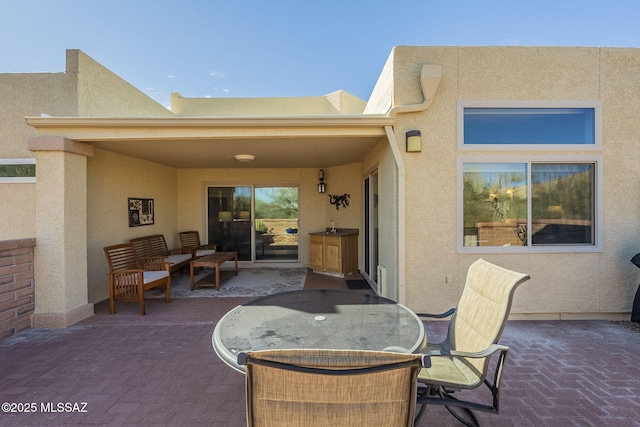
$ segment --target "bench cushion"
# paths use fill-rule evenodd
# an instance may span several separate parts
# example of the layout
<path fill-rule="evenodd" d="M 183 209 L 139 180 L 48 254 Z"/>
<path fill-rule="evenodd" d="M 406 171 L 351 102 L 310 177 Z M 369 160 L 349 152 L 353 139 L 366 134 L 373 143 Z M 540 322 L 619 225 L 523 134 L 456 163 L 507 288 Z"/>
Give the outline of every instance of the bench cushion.
<path fill-rule="evenodd" d="M 189 254 L 175 254 L 173 255 L 169 255 L 164 258 L 165 262 L 169 262 L 172 266 L 190 261 L 193 257 Z"/>
<path fill-rule="evenodd" d="M 143 280 L 145 285 L 158 280 L 169 276 L 169 272 L 165 271 L 167 270 L 164 270 L 160 271 L 144 271 L 143 274 Z"/>
<path fill-rule="evenodd" d="M 196 250 L 195 252 L 195 256 L 197 257 L 201 257 L 213 254 L 217 251 L 214 250 L 204 249 L 200 250 Z"/>

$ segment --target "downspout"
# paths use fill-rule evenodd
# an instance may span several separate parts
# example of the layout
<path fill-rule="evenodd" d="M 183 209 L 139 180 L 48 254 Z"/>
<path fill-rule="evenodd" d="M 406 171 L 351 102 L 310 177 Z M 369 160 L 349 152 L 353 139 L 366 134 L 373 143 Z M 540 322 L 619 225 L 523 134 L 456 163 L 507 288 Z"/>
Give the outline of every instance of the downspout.
<path fill-rule="evenodd" d="M 398 252 L 397 256 L 398 274 L 398 302 L 404 305 L 406 300 L 406 233 L 405 214 L 406 194 L 405 167 L 399 147 L 395 135 L 393 126 L 385 126 L 385 130 L 394 158 L 398 171 L 398 206 L 397 210 L 398 220 Z M 398 114 L 419 112 L 424 111 L 429 108 L 441 80 L 441 65 L 435 64 L 424 64 L 421 70 L 420 79 L 421 87 L 424 99 L 422 103 L 394 106 L 388 111 L 387 116 L 394 117 Z"/>

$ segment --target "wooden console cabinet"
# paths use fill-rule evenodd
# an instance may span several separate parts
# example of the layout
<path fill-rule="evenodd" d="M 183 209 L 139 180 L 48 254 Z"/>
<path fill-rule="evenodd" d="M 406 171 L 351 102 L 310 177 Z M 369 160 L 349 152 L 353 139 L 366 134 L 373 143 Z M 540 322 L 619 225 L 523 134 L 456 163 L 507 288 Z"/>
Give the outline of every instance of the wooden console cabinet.
<path fill-rule="evenodd" d="M 358 272 L 358 232 L 357 231 L 339 231 L 335 233 L 317 232 L 319 233 L 310 233 L 310 258 L 311 268 L 319 272 L 324 272 L 342 277 Z"/>

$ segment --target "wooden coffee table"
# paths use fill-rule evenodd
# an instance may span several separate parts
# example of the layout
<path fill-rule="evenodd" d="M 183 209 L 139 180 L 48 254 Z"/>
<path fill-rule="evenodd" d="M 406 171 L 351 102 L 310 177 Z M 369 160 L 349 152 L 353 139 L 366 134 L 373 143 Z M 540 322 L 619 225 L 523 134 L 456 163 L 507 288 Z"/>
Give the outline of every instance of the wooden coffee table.
<path fill-rule="evenodd" d="M 220 282 L 230 276 L 238 274 L 238 257 L 237 252 L 216 252 L 216 253 L 198 258 L 190 262 L 190 287 L 192 292 L 195 288 L 194 277 L 194 270 L 198 267 L 204 267 L 213 268 L 215 271 L 215 283 L 198 283 L 198 287 L 209 286 L 215 286 L 217 291 L 219 290 Z M 220 267 L 224 262 L 234 260 L 235 260 L 235 271 L 230 270 L 220 271 Z"/>

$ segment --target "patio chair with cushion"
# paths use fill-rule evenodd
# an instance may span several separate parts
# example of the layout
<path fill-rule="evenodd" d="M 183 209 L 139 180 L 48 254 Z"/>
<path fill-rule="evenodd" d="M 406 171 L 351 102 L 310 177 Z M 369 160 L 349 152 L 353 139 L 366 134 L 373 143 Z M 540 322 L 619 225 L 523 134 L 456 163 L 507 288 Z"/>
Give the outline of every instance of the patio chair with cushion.
<path fill-rule="evenodd" d="M 194 259 L 197 258 L 215 253 L 217 249 L 217 244 L 200 244 L 199 231 L 186 231 L 184 232 L 179 232 L 180 244 L 181 249 L 191 251 Z"/>
<path fill-rule="evenodd" d="M 127 243 L 104 247 L 104 252 L 108 262 L 109 270 L 110 308 L 111 314 L 115 314 L 115 300 L 139 302 L 141 315 L 145 315 L 145 308 L 144 291 L 156 287 L 164 288 L 166 295 L 166 303 L 170 302 L 171 293 L 170 282 L 170 264 L 163 261 L 162 257 L 146 260 L 140 269 L 133 244 Z"/>
<path fill-rule="evenodd" d="M 293 349 L 289 350 L 266 350 L 241 353 L 237 362 L 245 366 L 247 427 L 266 426 L 339 426 L 343 427 L 368 425 L 379 427 L 413 426 L 418 372 L 429 360 L 421 355 L 359 350 L 337 350 Z"/>
<path fill-rule="evenodd" d="M 504 365 L 509 348 L 498 343 L 507 321 L 510 312 L 514 291 L 520 284 L 529 279 L 528 275 L 509 270 L 480 259 L 472 264 L 469 268 L 464 289 L 457 307 L 439 315 L 419 314 L 420 317 L 435 317 L 442 318 L 451 316 L 446 339 L 440 344 L 428 344 L 425 352 L 431 359 L 431 367 L 422 369 L 419 375 L 418 405 L 421 405 L 416 418 L 417 423 L 428 405 L 444 405 L 459 421 L 468 426 L 477 426 L 479 422 L 471 410 L 476 410 L 498 413 L 500 386 Z M 476 388 L 486 385 L 493 399 L 490 404 L 479 399 L 463 400 L 460 392 L 455 398 L 452 393 Z M 493 354 L 497 354 L 492 382 L 487 379 L 488 371 Z"/>

